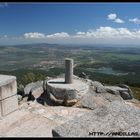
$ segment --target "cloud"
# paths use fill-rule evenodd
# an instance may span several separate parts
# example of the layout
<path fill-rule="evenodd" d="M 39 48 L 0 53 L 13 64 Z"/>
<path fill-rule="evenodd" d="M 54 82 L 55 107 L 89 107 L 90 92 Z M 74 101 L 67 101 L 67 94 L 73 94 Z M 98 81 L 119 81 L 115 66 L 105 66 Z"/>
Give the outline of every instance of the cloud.
<path fill-rule="evenodd" d="M 140 19 L 136 18 L 132 18 L 134 19 L 129 19 L 129 21 L 135 23 L 136 24 L 140 24 Z"/>
<path fill-rule="evenodd" d="M 109 20 L 115 20 L 117 16 L 115 13 L 111 13 L 113 14 L 109 14 L 108 17 Z"/>
<path fill-rule="evenodd" d="M 117 23 L 124 23 L 124 21 L 122 19 L 118 18 L 117 19 L 117 14 L 113 13 L 112 13 L 108 15 L 107 18 L 107 19 Z"/>
<path fill-rule="evenodd" d="M 130 29 L 124 28 L 114 28 L 110 27 L 106 26 L 108 27 L 102 27 L 98 28 L 95 30 L 91 30 L 91 29 L 86 32 L 78 32 L 72 37 L 77 38 L 91 38 L 95 39 L 99 38 L 106 39 L 117 39 L 115 40 L 119 39 L 132 38 L 130 39 L 136 38 L 140 38 L 140 30 L 132 31 L 128 30 Z"/>
<path fill-rule="evenodd" d="M 132 30 L 131 28 L 131 30 L 127 28 L 115 28 L 107 26 L 105 27 L 101 26 L 103 27 L 100 27 L 96 29 L 91 29 L 85 32 L 77 32 L 72 36 L 71 37 L 71 42 L 75 43 L 75 42 L 79 44 L 81 43 L 84 44 L 140 44 L 140 29 Z"/>
<path fill-rule="evenodd" d="M 24 36 L 26 39 L 33 38 L 45 38 L 45 35 L 42 33 L 35 32 L 31 32 L 29 33 L 25 33 Z"/>
<path fill-rule="evenodd" d="M 56 33 L 47 35 L 46 35 L 42 33 L 36 32 L 29 32 L 31 33 L 26 33 L 23 35 L 25 39 L 47 39 L 48 38 L 52 39 L 63 38 L 67 38 L 71 36 L 67 33 L 65 32 Z"/>
<path fill-rule="evenodd" d="M 8 41 L 15 42 L 32 43 L 44 42 L 55 43 L 62 43 L 68 44 L 66 43 L 81 44 L 106 44 L 104 43 L 111 44 L 140 44 L 140 29 L 136 29 L 120 28 L 115 28 L 108 26 L 101 26 L 101 27 L 94 29 L 90 29 L 86 31 L 80 31 L 76 32 L 73 34 L 69 34 L 66 32 L 62 32 L 51 34 L 46 35 L 42 33 L 36 32 L 25 33 L 23 36 L 15 37 L 11 36 L 3 35 L 0 36 L 0 40 L 2 43 L 2 41 L 7 43 Z"/>
<path fill-rule="evenodd" d="M 114 22 L 119 23 L 124 23 L 124 21 L 122 19 L 118 18 L 114 20 Z"/>
<path fill-rule="evenodd" d="M 36 32 L 31 32 L 29 33 L 25 33 L 24 36 L 26 39 L 31 38 L 64 38 L 69 37 L 69 34 L 65 32 L 55 33 L 54 34 L 46 35 L 42 33 Z"/>
<path fill-rule="evenodd" d="M 69 34 L 65 32 L 59 32 L 61 33 L 56 33 L 45 36 L 48 38 L 65 38 L 69 37 Z"/>
<path fill-rule="evenodd" d="M 80 35 L 85 35 L 85 32 L 78 32 L 75 34 Z"/>
<path fill-rule="evenodd" d="M 101 27 L 94 29 L 90 29 L 87 31 L 83 32 L 79 31 L 75 33 L 72 35 L 70 35 L 66 32 L 62 32 L 46 35 L 42 33 L 35 32 L 27 33 L 24 34 L 24 38 L 27 39 L 36 39 L 36 38 L 44 40 L 58 41 L 59 38 L 59 41 L 64 41 L 69 40 L 74 41 L 78 39 L 80 41 L 84 40 L 85 41 L 90 40 L 90 41 L 102 39 L 100 40 L 107 40 L 111 42 L 112 40 L 119 41 L 117 40 L 122 40 L 127 41 L 124 39 L 132 40 L 136 39 L 140 39 L 140 29 L 135 30 L 131 30 L 127 28 L 115 28 L 107 26 L 101 26 Z"/>

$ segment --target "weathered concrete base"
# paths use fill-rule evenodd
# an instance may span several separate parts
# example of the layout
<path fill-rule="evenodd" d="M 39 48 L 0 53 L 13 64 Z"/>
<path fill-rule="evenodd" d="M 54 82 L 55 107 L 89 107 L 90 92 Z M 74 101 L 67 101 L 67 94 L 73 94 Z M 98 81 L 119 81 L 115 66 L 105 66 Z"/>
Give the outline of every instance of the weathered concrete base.
<path fill-rule="evenodd" d="M 47 91 L 49 95 L 50 93 L 50 99 L 57 103 L 62 104 L 67 106 L 75 104 L 78 100 L 82 98 L 87 92 L 88 94 L 89 89 L 89 85 L 85 82 L 79 79 L 74 77 L 73 82 L 72 84 L 65 84 L 64 78 L 60 78 L 49 80 L 47 83 Z"/>
<path fill-rule="evenodd" d="M 1 100 L 14 95 L 17 94 L 17 86 L 16 77 L 12 76 L 2 75 L 0 75 L 0 94 L 1 92 L 0 96 L 0 100 Z"/>
<path fill-rule="evenodd" d="M 0 117 L 1 119 L 2 113 L 1 103 L 1 101 L 0 104 Z"/>
<path fill-rule="evenodd" d="M 71 106 L 75 104 L 75 102 L 76 104 L 78 100 L 76 99 L 69 100 L 65 101 L 64 100 L 56 99 L 55 96 L 54 96 L 50 93 L 49 92 L 50 96 L 50 99 L 56 103 L 59 104 L 63 105 L 61 104 L 64 104 L 66 106 Z"/>
<path fill-rule="evenodd" d="M 0 101 L 1 115 L 2 116 L 8 115 L 10 113 L 18 109 L 18 104 L 17 95 L 12 96 L 10 97 Z"/>
<path fill-rule="evenodd" d="M 0 116 L 4 116 L 14 111 L 18 108 L 18 104 L 17 91 L 17 85 L 16 78 L 15 76 L 1 75 L 0 76 Z"/>

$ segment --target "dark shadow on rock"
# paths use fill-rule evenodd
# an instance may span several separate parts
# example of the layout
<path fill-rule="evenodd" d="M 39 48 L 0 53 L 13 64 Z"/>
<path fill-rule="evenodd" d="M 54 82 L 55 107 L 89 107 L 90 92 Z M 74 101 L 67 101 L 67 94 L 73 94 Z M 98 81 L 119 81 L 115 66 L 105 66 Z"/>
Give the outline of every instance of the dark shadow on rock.
<path fill-rule="evenodd" d="M 52 136 L 55 137 L 61 137 L 56 131 L 52 129 Z"/>
<path fill-rule="evenodd" d="M 65 82 L 57 82 L 53 81 L 51 82 L 51 81 L 47 83 L 56 84 L 65 84 Z"/>
<path fill-rule="evenodd" d="M 50 106 L 61 106 L 50 99 L 50 96 L 47 92 L 46 90 L 45 92 L 41 94 L 41 96 L 36 99 L 37 102 L 45 106 L 45 105 Z"/>
<path fill-rule="evenodd" d="M 33 96 L 31 91 L 30 90 L 27 101 L 34 101 L 35 99 L 35 97 Z"/>

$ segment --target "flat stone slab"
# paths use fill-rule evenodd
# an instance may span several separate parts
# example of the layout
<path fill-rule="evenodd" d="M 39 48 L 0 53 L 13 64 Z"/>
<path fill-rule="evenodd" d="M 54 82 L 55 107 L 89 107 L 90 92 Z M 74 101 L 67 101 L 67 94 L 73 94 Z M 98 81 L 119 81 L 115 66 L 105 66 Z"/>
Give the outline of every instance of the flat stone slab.
<path fill-rule="evenodd" d="M 123 88 L 116 86 L 105 86 L 104 85 L 105 89 L 109 89 L 119 91 L 128 91 L 128 89 L 127 88 Z"/>
<path fill-rule="evenodd" d="M 88 94 L 89 89 L 89 85 L 85 82 L 77 78 L 73 79 L 73 83 L 71 84 L 66 84 L 64 80 L 64 78 L 56 78 L 58 79 L 54 79 L 47 81 L 47 92 L 53 95 L 53 98 L 64 101 L 75 100 L 75 99 L 77 100 L 84 96 L 87 92 Z"/>
<path fill-rule="evenodd" d="M 109 132 L 110 133 L 115 132 L 134 132 L 139 133 L 139 138 L 140 136 L 140 108 L 136 108 L 131 106 L 124 103 L 118 102 L 119 101 L 115 101 L 110 105 L 111 106 L 98 108 L 79 117 L 74 118 L 74 119 L 67 122 L 59 126 L 58 126 L 52 130 L 52 133 L 54 137 L 100 137 L 109 136 Z M 95 135 L 91 135 L 95 132 L 100 132 L 104 135 Z M 113 135 L 111 134 L 110 134 L 111 137 Z M 119 135 L 116 136 L 119 137 Z M 134 135 L 131 136 L 134 137 Z"/>

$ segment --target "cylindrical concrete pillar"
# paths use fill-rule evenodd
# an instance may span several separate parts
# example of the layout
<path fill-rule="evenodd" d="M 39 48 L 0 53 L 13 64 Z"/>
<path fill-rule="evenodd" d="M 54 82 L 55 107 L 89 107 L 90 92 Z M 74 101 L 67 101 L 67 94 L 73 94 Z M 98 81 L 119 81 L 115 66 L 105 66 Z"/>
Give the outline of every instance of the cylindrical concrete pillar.
<path fill-rule="evenodd" d="M 67 58 L 65 60 L 65 83 L 68 84 L 74 83 L 73 82 L 73 59 Z"/>

